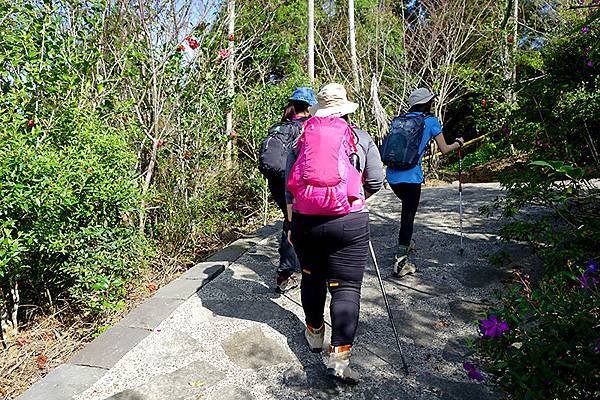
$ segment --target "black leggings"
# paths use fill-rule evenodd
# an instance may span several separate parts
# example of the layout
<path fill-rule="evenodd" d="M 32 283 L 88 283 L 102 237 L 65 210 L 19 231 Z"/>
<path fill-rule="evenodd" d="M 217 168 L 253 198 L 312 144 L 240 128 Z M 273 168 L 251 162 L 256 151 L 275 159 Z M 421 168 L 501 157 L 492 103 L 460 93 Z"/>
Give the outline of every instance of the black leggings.
<path fill-rule="evenodd" d="M 421 190 L 421 184 L 407 183 L 399 183 L 390 185 L 394 193 L 402 201 L 402 208 L 398 244 L 402 246 L 409 246 L 412 237 L 414 225 L 414 221 L 420 200 Z"/>
<path fill-rule="evenodd" d="M 332 331 L 331 342 L 332 346 L 352 345 L 354 339 L 359 319 L 361 285 L 368 257 L 369 225 L 369 213 L 361 212 L 338 217 L 309 216 L 294 214 L 292 221 L 292 240 L 302 268 L 301 298 L 307 324 L 318 329 L 323 325 L 327 288 L 332 296 L 330 311 L 332 323 Z"/>

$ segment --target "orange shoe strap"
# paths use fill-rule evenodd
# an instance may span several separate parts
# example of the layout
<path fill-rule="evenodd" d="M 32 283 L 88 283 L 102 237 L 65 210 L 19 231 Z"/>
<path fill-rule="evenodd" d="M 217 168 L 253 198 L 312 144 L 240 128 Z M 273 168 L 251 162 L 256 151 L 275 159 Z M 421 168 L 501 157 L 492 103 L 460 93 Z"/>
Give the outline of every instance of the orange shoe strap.
<path fill-rule="evenodd" d="M 352 345 L 333 346 L 330 345 L 329 348 L 329 353 L 340 353 L 350 351 L 352 347 Z"/>

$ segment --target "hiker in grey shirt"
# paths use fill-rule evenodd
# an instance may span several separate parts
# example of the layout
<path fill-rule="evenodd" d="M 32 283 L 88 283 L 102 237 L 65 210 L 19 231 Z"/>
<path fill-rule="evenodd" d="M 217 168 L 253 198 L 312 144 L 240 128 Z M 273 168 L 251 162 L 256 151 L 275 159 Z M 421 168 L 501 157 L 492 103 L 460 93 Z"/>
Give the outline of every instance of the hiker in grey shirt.
<path fill-rule="evenodd" d="M 331 294 L 331 304 L 330 308 L 332 327 L 327 373 L 337 379 L 347 383 L 356 383 L 359 378 L 357 373 L 350 368 L 350 355 L 359 319 L 361 285 L 368 258 L 368 246 L 370 237 L 369 214 L 364 201 L 381 189 L 383 181 L 383 168 L 378 149 L 368 134 L 350 124 L 351 132 L 341 118 L 348 122 L 347 115 L 355 111 L 358 105 L 347 100 L 344 86 L 337 84 L 330 84 L 321 88 L 317 97 L 317 105 L 310 108 L 311 115 L 318 117 L 307 120 L 303 126 L 314 139 L 322 134 L 323 141 L 308 139 L 293 148 L 288 155 L 286 170 L 286 198 L 291 225 L 290 240 L 296 250 L 302 271 L 301 297 L 306 323 L 305 336 L 310 352 L 320 352 L 323 346 L 325 330 L 324 311 L 327 289 Z M 303 167 L 308 151 L 325 161 L 320 170 L 312 169 L 304 179 L 325 183 L 329 181 L 328 175 L 338 167 L 341 180 L 339 184 L 344 186 L 347 203 L 339 202 L 344 212 L 336 213 L 326 207 L 336 207 L 336 201 L 323 201 L 324 207 L 302 208 L 307 204 L 301 196 L 310 196 L 311 190 L 330 190 L 331 199 L 341 199 L 333 194 L 337 187 L 326 185 L 300 188 L 296 199 L 290 191 L 298 182 L 298 170 Z M 349 146 L 335 154 L 323 153 L 332 144 L 325 139 L 343 133 L 336 129 L 344 131 L 340 146 Z M 334 131 L 326 132 L 330 127 L 336 127 Z M 348 156 L 350 163 L 341 158 Z M 316 196 L 311 199 L 321 199 Z"/>

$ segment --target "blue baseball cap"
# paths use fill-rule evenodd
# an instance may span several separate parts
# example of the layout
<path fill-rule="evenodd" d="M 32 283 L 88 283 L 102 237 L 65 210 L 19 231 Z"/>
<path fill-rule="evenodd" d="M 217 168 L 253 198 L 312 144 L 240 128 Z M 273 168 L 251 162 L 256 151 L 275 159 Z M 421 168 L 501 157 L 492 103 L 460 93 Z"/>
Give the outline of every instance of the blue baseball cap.
<path fill-rule="evenodd" d="M 314 106 L 317 102 L 314 92 L 311 88 L 305 87 L 299 87 L 295 89 L 292 95 L 289 99 L 291 101 L 301 101 L 307 103 L 311 106 Z"/>

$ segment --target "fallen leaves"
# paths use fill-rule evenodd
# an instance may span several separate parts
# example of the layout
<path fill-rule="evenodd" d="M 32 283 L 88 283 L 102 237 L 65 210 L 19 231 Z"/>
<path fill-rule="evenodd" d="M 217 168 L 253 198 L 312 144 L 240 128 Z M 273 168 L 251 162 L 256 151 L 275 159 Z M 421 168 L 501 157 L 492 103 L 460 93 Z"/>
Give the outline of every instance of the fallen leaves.
<path fill-rule="evenodd" d="M 146 286 L 147 290 L 151 293 L 153 293 L 157 291 L 158 290 L 158 286 L 154 283 L 148 283 Z"/>
<path fill-rule="evenodd" d="M 47 365 L 48 358 L 46 355 L 42 354 L 41 354 L 36 357 L 36 362 L 38 369 L 45 369 Z"/>
<path fill-rule="evenodd" d="M 46 342 L 50 342 L 49 343 L 54 341 L 55 337 L 54 333 L 50 332 L 44 332 L 41 334 L 41 338 Z"/>
<path fill-rule="evenodd" d="M 435 325 L 436 328 L 440 329 L 449 327 L 450 323 L 449 322 L 444 320 L 439 320 Z"/>

